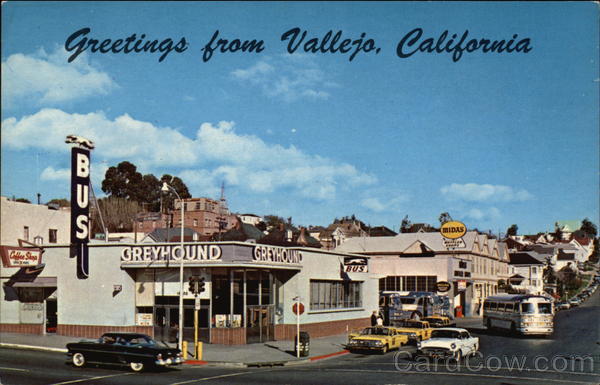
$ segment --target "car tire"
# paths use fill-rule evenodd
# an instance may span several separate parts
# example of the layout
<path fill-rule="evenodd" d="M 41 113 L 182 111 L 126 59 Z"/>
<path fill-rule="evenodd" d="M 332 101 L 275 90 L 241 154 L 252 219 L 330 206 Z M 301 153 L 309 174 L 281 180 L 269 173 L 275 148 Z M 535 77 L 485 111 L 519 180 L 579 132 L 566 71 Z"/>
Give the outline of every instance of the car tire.
<path fill-rule="evenodd" d="M 388 345 L 384 345 L 381 351 L 381 354 L 383 354 L 387 353 L 388 349 Z"/>
<path fill-rule="evenodd" d="M 135 372 L 141 372 L 144 368 L 144 363 L 141 363 L 131 362 L 130 365 L 131 370 Z"/>
<path fill-rule="evenodd" d="M 82 367 L 86 365 L 86 361 L 85 357 L 82 353 L 76 352 L 78 353 L 74 353 L 72 357 L 72 362 L 75 367 Z"/>

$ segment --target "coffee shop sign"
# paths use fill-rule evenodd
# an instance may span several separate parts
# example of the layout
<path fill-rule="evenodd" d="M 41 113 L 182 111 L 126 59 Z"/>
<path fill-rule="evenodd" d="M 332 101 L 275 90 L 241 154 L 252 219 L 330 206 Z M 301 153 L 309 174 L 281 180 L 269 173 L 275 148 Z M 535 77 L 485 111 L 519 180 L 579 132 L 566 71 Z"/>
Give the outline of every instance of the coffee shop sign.
<path fill-rule="evenodd" d="M 220 260 L 222 256 L 222 251 L 219 245 L 188 245 L 180 246 L 162 245 L 160 246 L 133 246 L 122 249 L 121 256 L 121 262 L 128 262 L 173 261 L 180 261 L 183 256 L 183 261 L 197 261 Z"/>

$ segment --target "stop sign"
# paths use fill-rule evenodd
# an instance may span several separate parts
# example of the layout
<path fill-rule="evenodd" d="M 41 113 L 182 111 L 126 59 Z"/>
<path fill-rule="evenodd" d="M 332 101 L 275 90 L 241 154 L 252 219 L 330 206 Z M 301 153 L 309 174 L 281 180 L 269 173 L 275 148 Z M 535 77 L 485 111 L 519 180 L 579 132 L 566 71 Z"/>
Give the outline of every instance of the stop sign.
<path fill-rule="evenodd" d="M 299 315 L 303 314 L 305 309 L 304 310 L 304 305 L 301 303 L 294 303 L 292 307 L 292 312 L 293 310 L 294 314 Z"/>

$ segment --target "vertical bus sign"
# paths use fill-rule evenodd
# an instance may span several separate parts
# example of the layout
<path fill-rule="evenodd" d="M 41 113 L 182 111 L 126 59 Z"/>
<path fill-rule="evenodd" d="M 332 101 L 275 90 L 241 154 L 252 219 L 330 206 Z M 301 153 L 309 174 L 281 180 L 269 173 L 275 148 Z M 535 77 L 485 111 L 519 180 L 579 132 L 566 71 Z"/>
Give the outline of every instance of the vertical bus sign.
<path fill-rule="evenodd" d="M 90 175 L 90 151 L 80 147 L 73 147 L 71 155 L 71 248 L 70 256 L 77 258 L 77 277 L 80 279 L 86 279 L 89 275 L 88 248 L 89 232 L 89 197 Z"/>

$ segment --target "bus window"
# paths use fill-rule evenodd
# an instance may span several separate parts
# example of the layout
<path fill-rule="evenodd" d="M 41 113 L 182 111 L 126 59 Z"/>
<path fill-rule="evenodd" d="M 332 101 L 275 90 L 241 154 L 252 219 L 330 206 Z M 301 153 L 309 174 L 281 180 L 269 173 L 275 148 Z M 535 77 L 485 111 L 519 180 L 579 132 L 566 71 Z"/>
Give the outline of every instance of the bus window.
<path fill-rule="evenodd" d="M 489 310 L 490 308 L 490 303 L 486 301 L 485 303 L 484 301 L 484 308 L 485 310 Z"/>
<path fill-rule="evenodd" d="M 521 312 L 525 314 L 530 314 L 535 313 L 535 305 L 532 303 L 522 303 L 521 306 Z"/>
<path fill-rule="evenodd" d="M 513 312 L 514 305 L 512 304 L 514 303 L 507 303 L 505 309 L 505 311 L 509 312 Z"/>
<path fill-rule="evenodd" d="M 492 302 L 491 304 L 490 302 L 490 310 L 494 311 L 497 310 L 497 303 Z"/>
<path fill-rule="evenodd" d="M 400 300 L 402 304 L 414 304 L 416 299 L 417 298 L 405 297 L 401 297 Z"/>
<path fill-rule="evenodd" d="M 387 297 L 386 296 L 382 296 L 380 297 L 379 306 L 383 307 L 385 306 L 387 301 L 386 302 Z"/>
<path fill-rule="evenodd" d="M 500 311 L 504 311 L 505 309 L 505 305 L 504 303 L 500 303 L 499 305 L 498 303 L 498 309 L 496 310 Z"/>
<path fill-rule="evenodd" d="M 538 312 L 541 314 L 551 314 L 552 310 L 552 306 L 551 303 L 539 303 L 538 306 Z"/>

